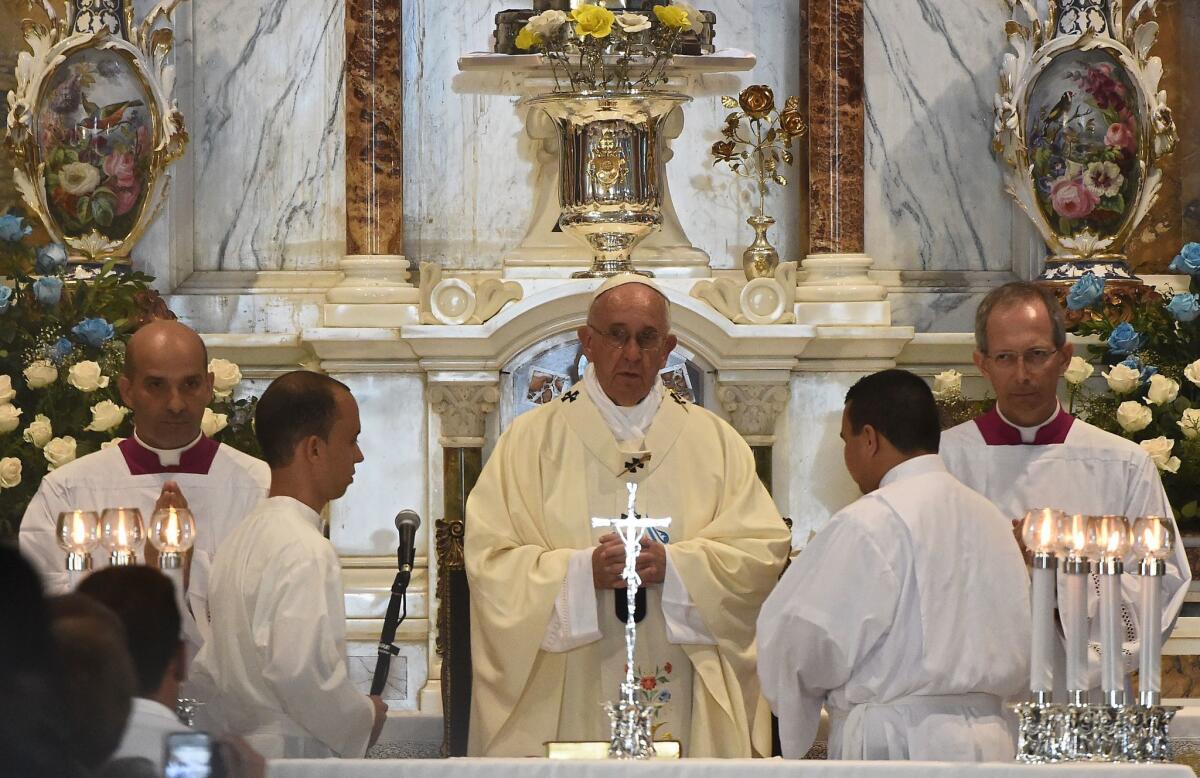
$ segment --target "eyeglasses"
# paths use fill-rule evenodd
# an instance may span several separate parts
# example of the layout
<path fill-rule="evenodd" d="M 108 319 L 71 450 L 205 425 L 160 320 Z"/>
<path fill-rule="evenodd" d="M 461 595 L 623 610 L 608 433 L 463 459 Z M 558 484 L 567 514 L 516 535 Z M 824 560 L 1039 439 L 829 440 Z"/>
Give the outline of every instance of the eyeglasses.
<path fill-rule="evenodd" d="M 586 325 L 598 334 L 606 345 L 615 350 L 624 348 L 630 339 L 631 335 L 626 329 L 615 327 L 607 331 L 603 331 L 590 324 Z M 657 330 L 650 329 L 642 331 L 632 336 L 639 350 L 643 352 L 657 351 L 663 346 L 664 338 Z"/>
<path fill-rule="evenodd" d="M 1028 369 L 1038 369 L 1046 366 L 1059 349 L 1034 348 L 1021 352 L 1006 351 L 986 356 L 997 367 L 1005 370 L 1014 369 L 1022 362 Z"/>

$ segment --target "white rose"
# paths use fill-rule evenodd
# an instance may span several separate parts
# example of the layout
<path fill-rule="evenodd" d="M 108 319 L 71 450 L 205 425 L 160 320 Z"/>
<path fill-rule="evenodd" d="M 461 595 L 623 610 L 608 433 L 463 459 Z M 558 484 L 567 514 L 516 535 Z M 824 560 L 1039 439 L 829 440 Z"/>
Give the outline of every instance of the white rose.
<path fill-rule="evenodd" d="M 25 441 L 30 443 L 39 449 L 44 447 L 49 440 L 53 437 L 53 433 L 51 423 L 48 417 L 39 413 L 23 432 L 23 437 Z"/>
<path fill-rule="evenodd" d="M 1111 390 L 1117 395 L 1127 394 L 1135 390 L 1140 385 L 1140 371 L 1131 368 L 1123 364 L 1118 364 L 1113 366 L 1109 372 L 1103 374 Z"/>
<path fill-rule="evenodd" d="M 1184 374 L 1187 379 L 1195 385 L 1200 386 L 1200 358 L 1185 367 Z"/>
<path fill-rule="evenodd" d="M 228 419 L 226 414 L 217 414 L 210 408 L 206 408 L 201 423 L 201 430 L 206 436 L 211 438 L 222 430 L 227 426 Z"/>
<path fill-rule="evenodd" d="M 22 411 L 10 403 L 0 404 L 0 433 L 7 433 L 17 428 Z"/>
<path fill-rule="evenodd" d="M 118 445 L 127 438 L 121 437 L 115 437 L 110 440 L 101 444 L 100 449 L 105 450 Z"/>
<path fill-rule="evenodd" d="M 1156 438 L 1144 441 L 1139 444 L 1150 457 L 1160 471 L 1174 473 L 1178 471 L 1180 464 L 1179 458 L 1170 455 L 1176 441 L 1168 439 L 1164 435 Z"/>
<path fill-rule="evenodd" d="M 74 460 L 76 456 L 76 443 L 75 438 L 68 436 L 51 439 L 43 449 L 43 454 L 49 465 L 49 469 L 53 470 Z"/>
<path fill-rule="evenodd" d="M 626 12 L 616 17 L 615 21 L 625 33 L 634 33 L 643 31 L 649 29 L 651 25 L 648 17 L 640 14 Z"/>
<path fill-rule="evenodd" d="M 120 425 L 130 410 L 121 406 L 108 399 L 91 406 L 92 422 L 85 427 L 85 431 L 106 432 Z"/>
<path fill-rule="evenodd" d="M 682 0 L 672 0 L 671 5 L 682 9 L 687 12 L 692 31 L 698 34 L 702 33 L 704 28 L 704 20 L 700 12 L 693 6 L 689 3 Z"/>
<path fill-rule="evenodd" d="M 1196 439 L 1200 434 L 1200 409 L 1194 408 L 1190 408 L 1184 411 L 1178 424 L 1185 438 L 1190 439 Z"/>
<path fill-rule="evenodd" d="M 1064 375 L 1065 380 L 1072 385 L 1078 385 L 1083 383 L 1094 374 L 1094 367 L 1084 359 L 1078 356 L 1073 356 Z"/>
<path fill-rule="evenodd" d="M 564 24 L 568 21 L 568 15 L 560 10 L 548 10 L 529 18 L 527 26 L 531 33 L 538 35 L 545 39 L 551 36 Z"/>
<path fill-rule="evenodd" d="M 1150 409 L 1143 404 L 1132 401 L 1125 401 L 1118 407 L 1116 417 L 1121 428 L 1130 433 L 1137 432 L 1145 428 L 1151 423 L 1153 415 Z"/>
<path fill-rule="evenodd" d="M 95 361 L 81 361 L 71 367 L 68 374 L 68 383 L 80 390 L 89 393 L 108 386 L 110 379 L 102 374 L 100 367 Z"/>
<path fill-rule="evenodd" d="M 962 375 L 958 370 L 950 369 L 933 376 L 933 392 L 934 396 L 940 399 L 944 399 L 950 396 L 961 393 L 961 385 Z"/>
<path fill-rule="evenodd" d="M 32 389 L 43 388 L 52 384 L 58 379 L 58 371 L 56 367 L 47 360 L 37 360 L 29 365 L 23 372 L 28 385 Z"/>
<path fill-rule="evenodd" d="M 1178 383 L 1167 377 L 1156 373 L 1150 379 L 1147 395 L 1147 401 L 1156 405 L 1162 405 L 1170 403 L 1176 399 L 1180 387 Z"/>
<path fill-rule="evenodd" d="M 227 360 L 215 358 L 209 361 L 208 370 L 214 377 L 214 395 L 219 398 L 229 398 L 233 388 L 242 380 L 242 374 L 237 364 Z"/>
<path fill-rule="evenodd" d="M 0 460 L 0 488 L 13 488 L 20 484 L 22 476 L 22 464 L 21 460 L 15 457 L 5 457 Z"/>
<path fill-rule="evenodd" d="M 0 404 L 8 403 L 16 397 L 16 392 L 12 388 L 11 377 L 6 374 L 0 374 Z"/>

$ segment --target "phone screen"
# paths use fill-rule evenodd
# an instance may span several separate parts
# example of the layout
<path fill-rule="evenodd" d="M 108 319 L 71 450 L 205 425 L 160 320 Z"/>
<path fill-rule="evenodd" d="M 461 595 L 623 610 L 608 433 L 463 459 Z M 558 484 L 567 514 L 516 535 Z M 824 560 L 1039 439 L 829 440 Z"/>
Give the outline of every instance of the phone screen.
<path fill-rule="evenodd" d="M 166 740 L 165 778 L 213 778 L 213 743 L 209 734 L 197 732 L 181 732 L 168 734 Z"/>

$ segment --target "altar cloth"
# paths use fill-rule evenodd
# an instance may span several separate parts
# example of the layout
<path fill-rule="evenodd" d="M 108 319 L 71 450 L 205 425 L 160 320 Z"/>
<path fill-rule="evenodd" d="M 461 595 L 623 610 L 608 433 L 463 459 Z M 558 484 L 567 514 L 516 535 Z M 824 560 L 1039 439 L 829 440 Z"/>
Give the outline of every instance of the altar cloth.
<path fill-rule="evenodd" d="M 634 762 L 615 760 L 575 761 L 540 759 L 457 759 L 368 760 L 274 760 L 269 763 L 268 778 L 369 778 L 402 775 L 406 778 L 626 778 L 633 771 L 640 778 L 851 778 L 858 775 L 873 778 L 955 778 L 960 775 L 975 778 L 1070 778 L 1074 776 L 1095 778 L 1194 778 L 1194 773 L 1186 766 L 1177 764 L 1149 765 L 1078 763 L 1049 765 L 1024 765 L 1012 763 L 886 762 L 762 759 L 758 760 L 720 760 L 696 759 L 662 762 Z"/>

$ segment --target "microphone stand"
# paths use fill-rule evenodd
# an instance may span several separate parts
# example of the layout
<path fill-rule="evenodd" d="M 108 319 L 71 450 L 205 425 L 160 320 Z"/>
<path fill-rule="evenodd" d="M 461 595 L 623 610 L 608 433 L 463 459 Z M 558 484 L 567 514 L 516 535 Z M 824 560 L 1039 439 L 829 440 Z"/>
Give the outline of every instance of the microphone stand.
<path fill-rule="evenodd" d="M 411 566 L 407 564 L 401 567 L 394 580 L 378 647 L 378 654 L 370 695 L 380 695 L 384 689 L 389 674 L 391 658 L 399 654 L 400 650 L 394 643 L 397 628 L 406 616 L 406 600 L 405 593 L 411 577 Z"/>

